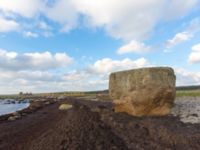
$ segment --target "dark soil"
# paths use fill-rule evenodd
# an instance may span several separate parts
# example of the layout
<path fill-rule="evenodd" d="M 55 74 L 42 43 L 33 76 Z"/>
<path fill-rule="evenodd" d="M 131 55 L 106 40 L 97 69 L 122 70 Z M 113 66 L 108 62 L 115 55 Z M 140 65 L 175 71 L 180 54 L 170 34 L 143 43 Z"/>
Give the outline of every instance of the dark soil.
<path fill-rule="evenodd" d="M 39 109 L 32 109 L 30 113 L 27 109 L 26 111 L 30 114 L 24 116 L 20 119 L 15 121 L 8 121 L 0 118 L 0 150 L 129 150 L 127 149 L 136 150 L 188 150 L 200 150 L 200 125 L 186 124 L 180 122 L 178 118 L 172 116 L 160 117 L 145 117 L 139 118 L 130 116 L 125 113 L 114 113 L 110 102 L 95 102 L 70 98 L 70 99 L 44 106 Z M 67 103 L 65 102 L 73 104 L 73 108 L 66 111 L 60 111 L 58 108 L 61 103 Z"/>

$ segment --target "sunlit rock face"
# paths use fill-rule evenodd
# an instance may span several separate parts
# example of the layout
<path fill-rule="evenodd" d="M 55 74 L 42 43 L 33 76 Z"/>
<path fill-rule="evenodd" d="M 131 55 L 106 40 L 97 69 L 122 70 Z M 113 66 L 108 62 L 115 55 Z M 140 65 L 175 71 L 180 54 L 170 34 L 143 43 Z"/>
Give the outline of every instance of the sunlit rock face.
<path fill-rule="evenodd" d="M 144 68 L 125 71 L 113 73 L 110 75 L 109 84 L 109 95 L 113 101 L 115 112 L 125 112 L 131 115 L 136 116 L 161 116 L 169 114 L 174 101 L 176 92 L 175 87 L 175 82 L 176 78 L 173 69 L 168 67 L 153 67 L 151 68 Z"/>

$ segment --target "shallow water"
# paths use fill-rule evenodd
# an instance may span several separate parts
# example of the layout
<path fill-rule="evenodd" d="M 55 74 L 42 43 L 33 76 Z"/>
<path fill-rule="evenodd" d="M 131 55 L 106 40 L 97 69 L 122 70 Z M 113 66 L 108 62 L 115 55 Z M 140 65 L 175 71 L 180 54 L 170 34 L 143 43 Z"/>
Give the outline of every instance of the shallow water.
<path fill-rule="evenodd" d="M 0 115 L 2 115 L 16 112 L 17 111 L 21 110 L 28 107 L 29 105 L 29 103 L 28 102 L 20 103 L 10 103 L 8 104 L 6 100 L 0 100 Z"/>

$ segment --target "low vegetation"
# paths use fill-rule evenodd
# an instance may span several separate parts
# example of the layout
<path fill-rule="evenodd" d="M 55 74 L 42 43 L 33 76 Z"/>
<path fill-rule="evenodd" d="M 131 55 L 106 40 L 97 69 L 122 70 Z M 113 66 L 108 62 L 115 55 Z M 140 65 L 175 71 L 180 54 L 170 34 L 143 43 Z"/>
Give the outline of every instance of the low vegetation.
<path fill-rule="evenodd" d="M 59 96 L 68 97 L 82 97 L 96 99 L 106 100 L 110 100 L 108 92 L 108 90 L 103 90 L 101 91 L 97 91 L 81 92 L 82 91 L 76 92 L 64 92 L 48 93 L 44 93 L 29 95 L 22 95 L 18 94 L 8 95 L 0 95 L 0 99 L 19 99 L 17 100 L 24 99 L 42 97 L 61 97 Z M 200 86 L 179 86 L 181 87 L 176 87 L 176 95 L 177 97 L 186 96 L 200 96 Z"/>
<path fill-rule="evenodd" d="M 200 86 L 179 86 L 181 87 L 177 87 L 176 90 L 176 95 L 177 97 L 186 96 L 192 96 L 193 97 L 200 96 Z"/>

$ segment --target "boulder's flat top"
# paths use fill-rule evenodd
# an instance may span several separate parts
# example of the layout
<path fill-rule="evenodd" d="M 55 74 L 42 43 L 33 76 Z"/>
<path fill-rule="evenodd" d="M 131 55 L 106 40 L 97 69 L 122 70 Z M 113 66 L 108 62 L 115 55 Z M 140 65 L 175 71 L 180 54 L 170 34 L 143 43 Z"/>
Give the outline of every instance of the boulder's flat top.
<path fill-rule="evenodd" d="M 142 72 L 147 71 L 157 71 L 165 69 L 172 71 L 173 71 L 171 67 L 142 67 L 144 68 L 139 68 L 127 70 L 119 71 L 111 73 L 112 74 L 118 73 L 122 73 L 137 72 L 138 71 Z"/>

